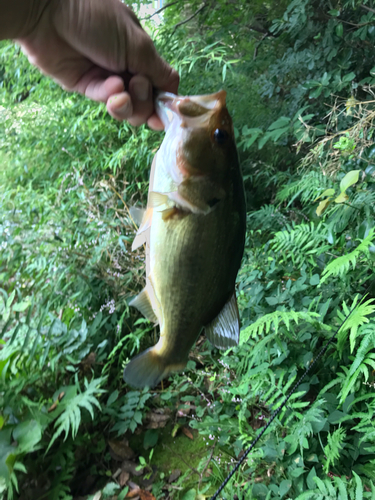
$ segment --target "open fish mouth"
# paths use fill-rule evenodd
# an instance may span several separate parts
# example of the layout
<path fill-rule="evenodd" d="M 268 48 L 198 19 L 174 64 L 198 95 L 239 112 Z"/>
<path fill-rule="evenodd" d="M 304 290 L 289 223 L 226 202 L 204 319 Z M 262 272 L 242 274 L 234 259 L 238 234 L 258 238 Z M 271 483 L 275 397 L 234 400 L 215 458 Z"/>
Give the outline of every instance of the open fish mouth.
<path fill-rule="evenodd" d="M 225 106 L 226 94 L 224 90 L 213 94 L 187 97 L 180 96 L 166 92 L 159 92 L 156 97 L 155 102 L 156 112 L 163 123 L 166 131 L 173 121 L 177 116 L 183 127 L 191 125 L 198 126 L 204 126 L 218 106 Z"/>

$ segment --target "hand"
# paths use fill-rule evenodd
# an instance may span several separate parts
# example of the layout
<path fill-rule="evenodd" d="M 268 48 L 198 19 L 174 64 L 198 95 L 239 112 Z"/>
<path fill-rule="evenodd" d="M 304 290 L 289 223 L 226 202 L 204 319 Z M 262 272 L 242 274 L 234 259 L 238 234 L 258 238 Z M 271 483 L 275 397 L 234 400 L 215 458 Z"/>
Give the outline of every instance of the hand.
<path fill-rule="evenodd" d="M 32 64 L 36 65 L 41 71 L 50 76 L 67 90 L 76 91 L 96 101 L 106 102 L 108 112 L 117 120 L 127 120 L 133 125 L 139 125 L 146 122 L 154 129 L 162 129 L 163 125 L 154 112 L 153 95 L 153 88 L 177 93 L 179 81 L 178 75 L 158 54 L 150 38 L 143 29 L 133 12 L 118 0 L 50 0 L 45 6 L 35 25 L 28 34 L 17 39 Z"/>

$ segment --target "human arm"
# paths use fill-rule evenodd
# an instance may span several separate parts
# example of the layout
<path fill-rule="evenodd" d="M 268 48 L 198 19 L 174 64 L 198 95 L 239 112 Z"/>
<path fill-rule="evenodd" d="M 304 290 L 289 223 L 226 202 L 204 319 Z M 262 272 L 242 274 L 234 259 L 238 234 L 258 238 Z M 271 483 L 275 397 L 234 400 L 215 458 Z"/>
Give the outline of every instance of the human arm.
<path fill-rule="evenodd" d="M 0 0 L 0 39 L 9 38 L 15 39 L 19 43 L 31 62 L 68 90 L 79 92 L 94 100 L 106 102 L 109 113 L 118 120 L 127 119 L 132 125 L 138 125 L 147 121 L 152 128 L 163 128 L 154 112 L 153 97 L 153 88 L 176 92 L 178 87 L 178 75 L 158 54 L 150 38 L 143 29 L 132 11 L 118 0 Z"/>

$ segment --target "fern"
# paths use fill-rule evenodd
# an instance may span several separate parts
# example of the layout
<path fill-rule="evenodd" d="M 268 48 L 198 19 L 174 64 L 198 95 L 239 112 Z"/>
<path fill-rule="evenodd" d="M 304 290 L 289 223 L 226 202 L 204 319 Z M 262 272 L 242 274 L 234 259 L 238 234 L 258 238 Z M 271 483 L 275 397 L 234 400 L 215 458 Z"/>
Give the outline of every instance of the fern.
<path fill-rule="evenodd" d="M 330 470 L 330 466 L 334 464 L 336 460 L 340 457 L 340 452 L 344 446 L 344 442 L 346 437 L 345 429 L 341 427 L 337 429 L 332 433 L 328 433 L 327 439 L 328 443 L 324 448 L 324 451 L 326 458 L 324 465 L 324 469 L 327 474 Z"/>
<path fill-rule="evenodd" d="M 288 219 L 283 215 L 275 205 L 264 205 L 258 210 L 252 213 L 248 216 L 249 226 L 253 229 L 259 228 L 265 231 L 273 229 L 275 230 L 280 229 L 280 226 L 284 226 Z"/>
<path fill-rule="evenodd" d="M 298 179 L 298 180 L 286 185 L 278 192 L 276 197 L 277 201 L 283 202 L 289 200 L 288 207 L 292 204 L 296 198 L 300 197 L 302 202 L 306 203 L 315 199 L 328 188 L 333 186 L 332 182 L 330 182 L 329 178 L 320 171 L 310 171 Z"/>
<path fill-rule="evenodd" d="M 325 401 L 322 399 L 317 399 L 309 409 L 302 413 L 294 411 L 292 416 L 296 418 L 296 422 L 291 426 L 288 437 L 287 435 L 285 441 L 289 443 L 288 455 L 289 455 L 295 452 L 299 445 L 301 457 L 303 455 L 303 450 L 309 448 L 309 444 L 307 438 L 313 434 L 313 424 L 318 424 L 320 425 L 325 423 L 324 413 L 321 407 Z M 284 422 L 284 426 L 286 426 L 288 422 Z"/>
<path fill-rule="evenodd" d="M 103 378 L 94 379 L 89 382 L 85 379 L 84 381 L 85 391 L 78 394 L 74 394 L 79 386 L 78 380 L 76 380 L 76 385 L 71 387 L 71 394 L 66 396 L 62 401 L 64 408 L 63 413 L 59 416 L 54 425 L 56 429 L 49 444 L 47 451 L 58 437 L 65 431 L 65 441 L 71 431 L 73 439 L 76 436 L 81 422 L 81 409 L 84 408 L 88 411 L 94 420 L 94 405 L 100 410 L 101 408 L 99 402 L 95 396 L 95 394 L 100 394 L 106 392 L 106 391 L 98 387 L 107 379 L 102 377 Z"/>
<path fill-rule="evenodd" d="M 352 363 L 349 372 L 346 377 L 345 381 L 340 393 L 340 401 L 344 402 L 346 398 L 358 379 L 361 373 L 363 374 L 366 382 L 367 382 L 369 375 L 368 369 L 366 365 L 369 365 L 374 371 L 375 367 L 375 353 L 371 352 L 375 347 L 375 324 L 373 323 L 359 329 L 359 336 L 363 336 L 360 346 Z"/>
<path fill-rule="evenodd" d="M 353 478 L 349 481 L 344 477 L 333 476 L 333 478 L 327 477 L 321 479 L 316 476 L 312 478 L 317 487 L 301 494 L 295 500 L 352 500 L 375 499 L 375 485 L 370 481 L 369 486 L 372 488 L 370 492 L 363 484 L 361 479 L 353 470 Z"/>
<path fill-rule="evenodd" d="M 267 314 L 257 319 L 256 321 L 241 332 L 241 343 L 247 342 L 250 337 L 260 337 L 263 333 L 268 334 L 272 328 L 276 336 L 281 322 L 284 323 L 289 331 L 291 321 L 293 321 L 297 324 L 301 320 L 313 323 L 320 315 L 314 312 L 282 311 L 277 310 L 272 313 Z"/>
<path fill-rule="evenodd" d="M 353 352 L 358 334 L 358 328 L 365 323 L 369 323 L 370 319 L 368 317 L 375 313 L 375 299 L 370 299 L 357 305 L 360 298 L 361 297 L 357 294 L 354 299 L 351 307 L 349 308 L 345 302 L 343 302 L 343 312 L 337 311 L 339 321 L 341 322 L 345 321 L 340 329 L 338 333 L 338 349 L 340 353 L 342 353 L 346 340 L 348 331 L 350 331 L 350 351 Z M 349 314 L 351 309 L 353 310 L 348 319 L 344 320 Z"/>
<path fill-rule="evenodd" d="M 291 225 L 287 225 L 285 230 L 276 233 L 270 243 L 273 250 L 282 253 L 286 261 L 291 260 L 294 265 L 307 261 L 314 265 L 313 255 L 320 255 L 331 246 L 323 244 L 327 237 L 327 230 L 325 224 L 321 222 L 316 227 L 312 221 L 310 224 Z"/>
<path fill-rule="evenodd" d="M 319 287 L 331 276 L 338 276 L 342 277 L 347 274 L 351 267 L 355 269 L 358 259 L 361 254 L 365 254 L 369 258 L 369 247 L 374 244 L 375 236 L 375 229 L 371 229 L 367 237 L 361 241 L 360 245 L 356 249 L 351 252 L 347 254 L 337 258 L 332 261 L 327 265 L 322 274 Z"/>

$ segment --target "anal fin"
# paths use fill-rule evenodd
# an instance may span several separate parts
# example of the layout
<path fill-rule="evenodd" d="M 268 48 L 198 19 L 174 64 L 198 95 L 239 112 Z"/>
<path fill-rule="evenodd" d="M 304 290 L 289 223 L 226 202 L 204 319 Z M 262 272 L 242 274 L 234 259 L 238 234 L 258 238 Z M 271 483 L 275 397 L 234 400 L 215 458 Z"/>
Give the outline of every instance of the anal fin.
<path fill-rule="evenodd" d="M 143 217 L 144 219 L 145 209 L 143 209 L 138 207 L 132 206 L 129 210 L 131 216 L 134 221 L 138 226 L 139 227 L 142 223 Z"/>
<path fill-rule="evenodd" d="M 239 319 L 239 314 L 237 304 L 236 296 L 234 292 L 229 301 L 225 305 L 217 317 L 207 325 L 205 327 L 205 333 L 210 342 L 217 348 L 224 349 L 237 345 L 239 341 L 239 334 L 240 330 Z"/>
<path fill-rule="evenodd" d="M 133 307 L 139 310 L 144 317 L 155 324 L 158 324 L 158 319 L 152 307 L 148 291 L 144 289 L 128 304 Z"/>

